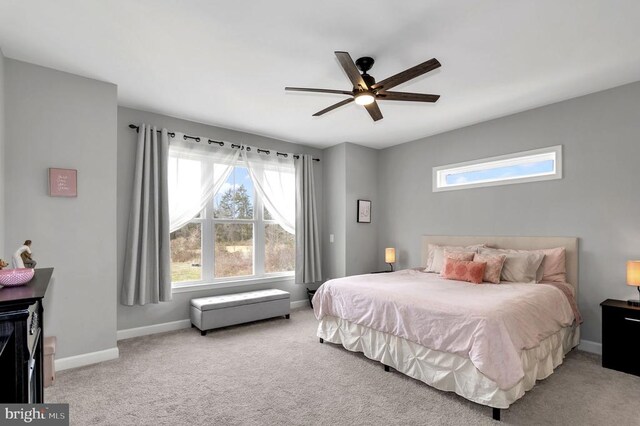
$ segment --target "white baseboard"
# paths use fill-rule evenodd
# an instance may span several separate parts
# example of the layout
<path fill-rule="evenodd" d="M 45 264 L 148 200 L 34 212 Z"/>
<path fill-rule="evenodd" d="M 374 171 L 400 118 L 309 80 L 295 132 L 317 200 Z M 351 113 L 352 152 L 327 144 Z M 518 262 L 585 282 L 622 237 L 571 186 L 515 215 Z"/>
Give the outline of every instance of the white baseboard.
<path fill-rule="evenodd" d="M 302 307 L 309 306 L 309 302 L 307 299 L 303 299 L 305 300 L 294 301 L 290 303 L 291 310 L 292 309 L 294 309 Z"/>
<path fill-rule="evenodd" d="M 602 344 L 600 343 L 590 341 L 586 340 L 581 340 L 578 349 L 587 352 L 593 353 L 595 354 L 602 355 Z"/>
<path fill-rule="evenodd" d="M 117 331 L 117 341 L 121 340 L 148 335 L 172 331 L 188 328 L 192 325 L 189 319 L 182 320 L 145 326 Z"/>
<path fill-rule="evenodd" d="M 119 358 L 119 349 L 116 347 L 110 349 L 94 352 L 68 357 L 55 360 L 55 370 L 60 371 L 84 366 Z"/>
<path fill-rule="evenodd" d="M 189 319 L 182 320 L 157 324 L 129 329 L 119 330 L 117 332 L 117 341 L 131 338 L 178 330 L 188 328 L 192 325 Z M 291 309 L 308 306 L 309 302 L 306 300 L 295 301 L 291 302 L 290 305 Z"/>

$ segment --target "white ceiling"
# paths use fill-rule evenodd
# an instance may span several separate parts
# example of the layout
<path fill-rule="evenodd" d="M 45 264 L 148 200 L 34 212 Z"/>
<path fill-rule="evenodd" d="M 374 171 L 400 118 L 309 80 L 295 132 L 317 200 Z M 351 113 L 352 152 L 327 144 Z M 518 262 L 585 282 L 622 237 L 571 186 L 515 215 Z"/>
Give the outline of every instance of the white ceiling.
<path fill-rule="evenodd" d="M 489 0 L 317 1 L 287 0 L 257 1 L 159 0 L 0 0 L 0 44 L 5 56 L 117 84 L 119 101 L 122 105 L 319 147 L 349 142 L 377 148 L 384 147 L 639 80 L 640 76 L 640 2 L 636 0 L 547 0 L 525 1 Z M 352 104 L 317 118 L 310 115 L 345 98 L 340 95 L 285 93 L 285 85 L 350 90 L 350 83 L 332 53 L 336 50 L 349 51 L 354 60 L 360 56 L 372 56 L 377 62 L 369 73 L 380 80 L 435 56 L 443 67 L 400 86 L 393 90 L 441 94 L 438 103 L 379 102 L 385 119 L 374 123 L 363 108 Z"/>

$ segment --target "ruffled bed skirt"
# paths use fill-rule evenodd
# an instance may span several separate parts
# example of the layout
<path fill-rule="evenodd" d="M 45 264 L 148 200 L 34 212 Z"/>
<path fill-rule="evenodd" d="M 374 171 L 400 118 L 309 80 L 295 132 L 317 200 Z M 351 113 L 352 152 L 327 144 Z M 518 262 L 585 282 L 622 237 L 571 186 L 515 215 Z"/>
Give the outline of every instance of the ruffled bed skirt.
<path fill-rule="evenodd" d="M 552 374 L 555 368 L 562 363 L 565 355 L 573 348 L 578 345 L 580 337 L 579 326 L 566 327 L 542 341 L 539 346 L 522 352 L 521 357 L 525 374 L 524 378 L 510 389 L 504 390 L 499 388 L 496 383 L 482 374 L 468 358 L 427 348 L 403 338 L 382 332 L 335 317 L 326 316 L 319 323 L 317 335 L 326 341 L 342 345 L 348 350 L 362 353 L 367 357 L 380 362 L 440 390 L 453 392 L 471 401 L 495 408 L 506 409 L 535 385 L 536 380 L 541 380 Z"/>

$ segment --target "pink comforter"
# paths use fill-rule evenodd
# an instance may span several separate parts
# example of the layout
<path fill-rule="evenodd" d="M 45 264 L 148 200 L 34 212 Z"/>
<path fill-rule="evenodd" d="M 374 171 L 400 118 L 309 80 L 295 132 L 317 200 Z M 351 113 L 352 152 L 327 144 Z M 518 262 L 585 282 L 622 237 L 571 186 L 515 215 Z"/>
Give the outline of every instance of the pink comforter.
<path fill-rule="evenodd" d="M 509 389 L 525 377 L 520 355 L 522 350 L 537 347 L 541 341 L 565 327 L 571 326 L 576 317 L 568 299 L 573 297 L 571 292 L 563 292 L 558 285 L 504 283 L 497 285 L 479 285 L 443 279 L 438 275 L 409 270 L 391 273 L 354 276 L 327 281 L 319 288 L 313 299 L 314 312 L 318 320 L 328 315 L 338 317 L 363 326 L 398 336 L 432 349 L 468 357 L 480 372 L 492 380 L 502 389 Z"/>

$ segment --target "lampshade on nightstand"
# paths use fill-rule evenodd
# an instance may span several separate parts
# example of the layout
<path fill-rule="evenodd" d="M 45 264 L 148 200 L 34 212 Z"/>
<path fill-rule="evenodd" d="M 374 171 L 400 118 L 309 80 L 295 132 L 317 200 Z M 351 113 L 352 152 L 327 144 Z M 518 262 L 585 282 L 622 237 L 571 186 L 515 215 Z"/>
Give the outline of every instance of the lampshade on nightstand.
<path fill-rule="evenodd" d="M 396 255 L 395 248 L 385 248 L 385 262 L 389 264 L 391 268 L 391 271 L 393 271 L 393 265 L 396 261 Z"/>
<path fill-rule="evenodd" d="M 640 297 L 640 260 L 636 260 L 632 261 L 627 261 L 627 284 L 631 286 L 635 286 L 638 290 Z M 636 306 L 640 306 L 640 298 L 637 300 L 627 300 L 628 305 Z"/>

